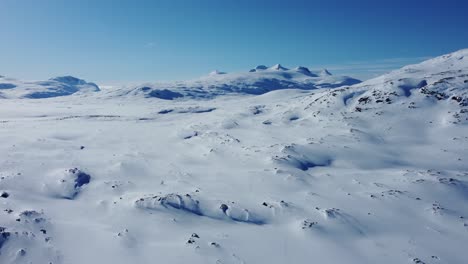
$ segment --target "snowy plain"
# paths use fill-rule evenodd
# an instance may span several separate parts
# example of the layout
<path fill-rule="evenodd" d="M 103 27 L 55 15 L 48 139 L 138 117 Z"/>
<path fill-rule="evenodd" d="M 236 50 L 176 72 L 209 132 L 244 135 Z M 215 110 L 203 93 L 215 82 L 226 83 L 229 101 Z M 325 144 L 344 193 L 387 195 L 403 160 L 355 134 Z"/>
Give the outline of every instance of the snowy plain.
<path fill-rule="evenodd" d="M 0 116 L 0 263 L 351 263 L 467 263 L 468 257 L 468 50 L 461 50 L 360 83 L 354 79 L 301 69 L 288 70 L 278 65 L 271 68 L 262 67 L 248 73 L 224 74 L 216 72 L 199 80 L 170 85 L 152 84 L 101 91 L 91 83 L 70 77 L 51 80 L 46 86 L 22 82 L 0 77 Z M 36 99 L 28 95 L 36 91 L 45 92 L 52 90 L 62 96 Z"/>

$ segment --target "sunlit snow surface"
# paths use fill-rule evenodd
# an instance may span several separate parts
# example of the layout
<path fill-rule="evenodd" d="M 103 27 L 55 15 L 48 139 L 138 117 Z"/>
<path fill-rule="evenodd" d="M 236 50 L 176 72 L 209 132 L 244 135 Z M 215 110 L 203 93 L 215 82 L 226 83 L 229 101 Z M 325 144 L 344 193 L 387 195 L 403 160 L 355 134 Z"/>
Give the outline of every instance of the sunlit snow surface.
<path fill-rule="evenodd" d="M 0 101 L 0 263 L 336 263 L 466 263 L 468 238 L 468 49 L 408 67 L 355 86 L 305 91 L 291 89 L 274 91 L 261 95 L 230 94 L 209 100 L 179 99 L 168 101 L 129 93 L 125 96 L 99 92 L 44 99 L 6 99 Z"/>

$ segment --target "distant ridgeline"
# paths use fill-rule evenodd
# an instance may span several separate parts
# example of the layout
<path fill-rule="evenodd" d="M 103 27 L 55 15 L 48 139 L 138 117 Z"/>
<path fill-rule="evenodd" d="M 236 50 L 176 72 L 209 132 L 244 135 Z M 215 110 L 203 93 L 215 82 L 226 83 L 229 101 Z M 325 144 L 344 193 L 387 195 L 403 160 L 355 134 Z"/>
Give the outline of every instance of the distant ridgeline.
<path fill-rule="evenodd" d="M 260 95 L 271 91 L 283 89 L 293 89 L 310 90 L 324 88 L 328 88 L 331 96 L 346 94 L 343 100 L 344 104 L 349 106 L 356 96 L 361 96 L 354 106 L 357 111 L 362 111 L 375 104 L 390 103 L 396 100 L 399 95 L 410 98 L 416 91 L 428 97 L 434 97 L 438 100 L 451 99 L 463 106 L 468 105 L 468 100 L 465 92 L 468 85 L 468 48 L 429 60 L 416 65 L 410 65 L 403 68 L 364 82 L 347 76 L 334 76 L 328 70 L 312 71 L 305 67 L 300 66 L 293 69 L 289 69 L 279 64 L 269 67 L 260 65 L 246 72 L 228 73 L 216 70 L 207 75 L 194 80 L 180 81 L 165 83 L 148 83 L 136 86 L 115 88 L 104 93 L 95 93 L 101 90 L 96 84 L 70 76 L 57 77 L 44 81 L 21 81 L 5 77 L 0 75 L 0 98 L 5 99 L 25 98 L 34 99 L 74 95 L 84 95 L 89 96 L 98 94 L 104 97 L 112 98 L 117 97 L 127 97 L 152 98 L 168 100 L 181 99 L 209 99 L 224 95 Z"/>
<path fill-rule="evenodd" d="M 137 96 L 170 100 L 181 98 L 213 98 L 220 95 L 241 94 L 260 95 L 274 90 L 285 89 L 297 89 L 310 90 L 320 88 L 333 88 L 360 83 L 357 79 L 344 76 L 334 76 L 326 69 L 319 71 L 311 71 L 307 68 L 300 66 L 293 69 L 286 68 L 279 64 L 269 67 L 260 65 L 246 72 L 236 73 L 228 73 L 216 70 L 207 75 L 194 80 L 165 83 L 150 83 L 132 87 L 118 88 L 110 92 L 110 96 Z M 71 76 L 58 77 L 43 81 L 26 82 L 0 76 L 0 98 L 25 98 L 34 99 L 64 96 L 100 91 L 99 86 Z"/>
<path fill-rule="evenodd" d="M 34 99 L 55 97 L 62 96 L 66 96 L 81 92 L 96 92 L 100 91 L 99 87 L 96 84 L 87 82 L 83 80 L 70 76 L 63 76 L 50 79 L 46 81 L 20 81 L 15 79 L 7 78 L 3 76 L 0 76 L 0 98 L 25 98 Z"/>
<path fill-rule="evenodd" d="M 241 94 L 260 95 L 274 90 L 287 89 L 295 89 L 310 90 L 320 88 L 333 88 L 360 83 L 360 81 L 356 79 L 344 76 L 333 76 L 330 72 L 325 69 L 321 71 L 310 71 L 308 68 L 300 66 L 293 69 L 284 68 L 280 63 L 268 68 L 262 64 L 246 72 L 234 73 L 228 73 L 216 70 L 207 75 L 195 80 L 175 82 L 171 83 L 149 83 L 130 88 L 118 90 L 115 95 L 120 96 L 129 95 L 170 100 L 181 98 L 211 98 L 222 95 L 237 94 Z"/>

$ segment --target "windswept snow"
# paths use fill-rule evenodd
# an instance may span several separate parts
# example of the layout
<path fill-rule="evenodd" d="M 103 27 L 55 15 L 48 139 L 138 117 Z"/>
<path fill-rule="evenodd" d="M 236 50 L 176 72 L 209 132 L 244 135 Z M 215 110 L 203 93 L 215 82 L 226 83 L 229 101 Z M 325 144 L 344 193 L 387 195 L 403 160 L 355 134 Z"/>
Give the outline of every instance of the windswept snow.
<path fill-rule="evenodd" d="M 292 69 L 259 67 L 250 74 L 214 74 L 195 81 L 180 83 L 187 88 L 151 85 L 111 92 L 79 93 L 72 96 L 33 100 L 18 99 L 2 100 L 0 115 L 0 216 L 0 263 L 318 263 L 465 263 L 468 258 L 468 146 L 468 49 L 404 68 L 359 84 L 331 88 L 326 72 L 314 72 L 301 68 Z M 222 83 L 232 87 L 236 82 L 251 83 L 273 77 L 279 80 L 292 80 L 296 83 L 314 83 L 308 89 L 266 89 L 254 94 L 261 87 L 224 89 Z M 178 93 L 184 100 L 150 100 L 148 94 L 157 89 L 170 91 L 161 94 L 174 99 Z M 81 84 L 66 78 L 52 81 L 74 86 Z M 23 83 L 1 79 L 3 83 L 21 86 Z"/>

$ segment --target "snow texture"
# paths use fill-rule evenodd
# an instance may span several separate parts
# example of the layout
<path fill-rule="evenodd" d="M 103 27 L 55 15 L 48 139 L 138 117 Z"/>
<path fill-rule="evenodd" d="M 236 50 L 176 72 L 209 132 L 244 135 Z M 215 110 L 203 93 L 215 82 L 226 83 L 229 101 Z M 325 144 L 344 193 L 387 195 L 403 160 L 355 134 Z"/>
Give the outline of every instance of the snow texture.
<path fill-rule="evenodd" d="M 172 86 L 146 85 L 97 92 L 96 86 L 71 77 L 56 78 L 46 82 L 24 82 L 1 78 L 0 136 L 0 263 L 287 263 L 467 263 L 468 234 L 468 50 L 462 50 L 414 65 L 410 65 L 377 78 L 360 83 L 303 68 L 287 69 L 279 64 L 272 67 L 259 66 L 247 73 L 232 74 L 216 72 L 199 80 L 177 83 Z M 48 92 L 64 97 L 42 98 Z"/>

